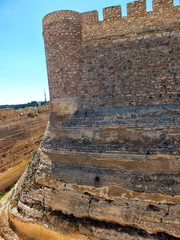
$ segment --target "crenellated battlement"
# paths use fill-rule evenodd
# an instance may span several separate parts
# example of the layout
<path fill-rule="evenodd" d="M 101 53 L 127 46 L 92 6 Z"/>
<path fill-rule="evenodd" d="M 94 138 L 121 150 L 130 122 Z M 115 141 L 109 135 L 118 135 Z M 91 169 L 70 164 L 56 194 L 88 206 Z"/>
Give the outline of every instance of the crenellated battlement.
<path fill-rule="evenodd" d="M 100 20 L 98 20 L 99 18 L 98 17 L 98 13 L 95 9 L 94 11 L 90 11 L 88 12 L 82 13 L 81 18 L 82 16 L 82 23 L 85 24 L 96 23 Z"/>
<path fill-rule="evenodd" d="M 103 9 L 103 16 L 104 20 L 106 20 L 117 19 L 122 18 L 121 7 L 119 4 L 118 6 L 108 7 Z"/>
<path fill-rule="evenodd" d="M 98 13 L 96 10 L 82 13 L 66 10 L 60 11 L 56 11 L 45 16 L 43 20 L 43 28 L 50 23 L 56 22 L 60 20 L 66 19 L 70 19 L 72 21 L 81 21 L 82 34 L 82 38 L 83 42 L 87 42 L 115 36 L 122 36 L 131 34 L 135 34 L 139 32 L 143 32 L 151 31 L 155 29 L 165 29 L 171 27 L 180 28 L 180 6 L 173 6 L 173 0 L 153 0 L 153 11 L 149 12 L 146 11 L 146 0 L 139 0 L 127 4 L 127 17 L 122 17 L 121 9 L 120 5 L 109 7 L 103 9 L 103 21 L 99 21 Z"/>
<path fill-rule="evenodd" d="M 159 12 L 163 10 L 164 11 L 170 11 L 168 10 L 174 7 L 173 2 L 173 0 L 153 0 L 153 11 L 159 11 Z"/>
<path fill-rule="evenodd" d="M 142 0 L 138 1 L 135 1 L 127 4 L 127 13 L 128 17 L 130 17 L 135 16 L 135 17 L 139 16 L 143 16 L 146 12 L 146 0 Z"/>
<path fill-rule="evenodd" d="M 124 18 L 130 18 L 133 16 L 141 16 L 145 14 L 147 14 L 146 9 L 146 0 L 136 0 L 136 1 L 128 3 L 127 6 L 127 17 Z M 153 0 L 153 12 L 155 12 L 159 11 L 159 14 L 162 10 L 165 12 L 177 9 L 179 6 L 174 7 L 173 2 L 173 0 Z M 121 6 L 119 5 L 115 6 L 109 7 L 106 8 L 103 8 L 103 20 L 117 19 L 122 17 L 121 10 Z M 95 11 L 91 11 L 93 12 L 88 12 L 89 15 L 94 14 Z M 85 14 L 87 13 L 82 13 Z M 97 15 L 96 16 L 97 18 Z"/>
<path fill-rule="evenodd" d="M 86 13 L 82 13 L 83 19 L 86 15 L 88 16 L 87 21 L 82 20 L 82 31 L 83 41 L 87 42 L 89 41 L 112 37 L 114 36 L 134 34 L 145 31 L 145 32 L 154 30 L 155 29 L 165 29 L 171 27 L 180 27 L 180 6 L 173 6 L 173 0 L 153 0 L 153 11 L 149 12 L 146 11 L 146 0 L 138 0 L 140 1 L 135 1 L 127 4 L 127 16 L 122 18 L 121 9 L 121 5 L 111 7 L 103 8 L 103 21 L 98 21 L 98 15 L 97 11 L 94 11 Z"/>

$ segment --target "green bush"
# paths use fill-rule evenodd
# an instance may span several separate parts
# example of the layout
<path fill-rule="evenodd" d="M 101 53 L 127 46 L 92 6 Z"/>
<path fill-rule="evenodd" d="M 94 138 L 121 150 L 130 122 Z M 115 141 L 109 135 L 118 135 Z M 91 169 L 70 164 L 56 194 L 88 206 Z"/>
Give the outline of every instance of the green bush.
<path fill-rule="evenodd" d="M 9 191 L 15 186 L 16 182 L 13 183 L 13 184 L 8 187 L 4 190 L 0 192 L 0 199 Z"/>
<path fill-rule="evenodd" d="M 38 114 L 43 112 L 43 110 L 39 109 L 38 110 Z"/>

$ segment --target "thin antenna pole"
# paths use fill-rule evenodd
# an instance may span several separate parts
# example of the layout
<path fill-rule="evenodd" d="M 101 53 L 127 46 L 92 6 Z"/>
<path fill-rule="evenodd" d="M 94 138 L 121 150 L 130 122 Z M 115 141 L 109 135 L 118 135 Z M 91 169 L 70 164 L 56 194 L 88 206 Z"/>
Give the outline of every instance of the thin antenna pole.
<path fill-rule="evenodd" d="M 47 102 L 46 96 L 46 92 L 44 87 L 44 102 Z"/>

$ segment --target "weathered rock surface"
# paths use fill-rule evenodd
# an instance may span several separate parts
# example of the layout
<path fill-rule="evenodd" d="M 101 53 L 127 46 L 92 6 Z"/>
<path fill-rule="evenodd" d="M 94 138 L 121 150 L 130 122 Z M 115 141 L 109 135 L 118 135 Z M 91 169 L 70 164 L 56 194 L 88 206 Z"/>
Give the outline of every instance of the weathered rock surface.
<path fill-rule="evenodd" d="M 51 101 L 51 108 L 49 124 L 40 147 L 15 189 L 9 208 L 9 222 L 16 233 L 25 239 L 56 239 L 111 240 L 156 239 L 161 240 L 180 239 L 180 111 L 178 87 L 180 72 L 179 65 L 180 47 L 179 49 L 180 7 L 173 7 L 173 0 L 153 1 L 154 11 L 149 13 L 145 12 L 145 1 L 143 0 L 128 5 L 128 18 L 121 18 L 119 6 L 104 9 L 104 21 L 98 22 L 96 12 L 80 13 L 69 11 L 63 11 L 55 12 L 46 16 L 43 21 L 44 36 Z"/>
<path fill-rule="evenodd" d="M 4 197 L 0 199 L 0 240 L 4 240 L 2 239 L 9 240 L 20 240 L 20 239 L 13 231 L 9 226 L 8 217 L 8 204 L 10 197 L 11 199 L 12 193 L 12 189 L 11 191 L 7 193 Z"/>
<path fill-rule="evenodd" d="M 4 190 L 4 189 L 10 185 L 19 178 L 25 169 L 27 165 L 28 160 L 30 160 L 32 156 L 32 151 L 39 147 L 43 135 L 47 126 L 48 119 L 49 115 L 49 107 L 42 107 L 40 108 L 31 108 L 23 110 L 18 110 L 10 109 L 0 110 L 0 164 L 0 181 L 1 179 L 0 187 L 0 191 Z M 16 171 L 17 165 L 19 165 L 19 170 Z M 6 171 L 11 168 L 10 172 Z M 38 115 L 38 111 L 41 112 Z M 6 178 L 6 180 L 3 179 Z"/>
<path fill-rule="evenodd" d="M 126 112 L 119 114 L 117 119 L 112 115 L 125 109 L 102 110 L 95 110 L 96 120 L 93 116 L 92 111 L 83 118 L 83 111 L 74 114 L 69 118 L 63 120 L 58 130 L 49 126 L 37 154 L 18 185 L 14 199 L 16 206 L 10 211 L 13 216 L 31 221 L 36 221 L 42 224 L 48 224 L 48 228 L 70 236 L 74 231 L 85 239 L 175 239 L 180 237 L 180 192 L 179 145 L 178 124 L 174 125 L 170 120 L 172 116 L 178 123 L 179 115 L 179 106 L 165 106 L 161 107 L 153 106 L 149 107 L 136 109 L 136 118 L 131 119 L 133 108 L 126 108 Z M 128 127 L 129 120 L 137 122 L 132 129 Z M 152 108 L 158 116 L 158 121 L 152 118 Z M 91 129 L 88 133 L 89 128 L 83 129 L 86 122 L 91 123 Z M 125 143 L 129 147 L 122 149 L 119 145 Z M 98 133 L 98 142 L 92 135 Z M 76 130 L 73 125 L 79 123 Z M 72 135 L 72 131 L 78 133 Z M 168 146 L 175 141 L 174 145 Z M 163 141 L 167 142 L 165 147 Z M 163 135 L 163 140 L 159 138 Z M 62 133 L 64 138 L 60 137 Z"/>

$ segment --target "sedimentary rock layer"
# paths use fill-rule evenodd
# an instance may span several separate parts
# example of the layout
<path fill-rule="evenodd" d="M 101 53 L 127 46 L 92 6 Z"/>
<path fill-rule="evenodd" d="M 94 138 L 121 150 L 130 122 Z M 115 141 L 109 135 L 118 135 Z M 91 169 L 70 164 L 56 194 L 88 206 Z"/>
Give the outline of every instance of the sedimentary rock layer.
<path fill-rule="evenodd" d="M 22 179 L 14 198 L 15 205 L 11 212 L 14 216 L 19 217 L 24 213 L 27 219 L 32 219 L 41 223 L 48 223 L 49 228 L 58 231 L 63 235 L 66 228 L 66 233 L 71 235 L 73 230 L 69 226 L 70 222 L 78 233 L 84 234 L 84 239 L 91 236 L 95 239 L 131 239 L 131 235 L 140 239 L 174 239 L 180 237 L 179 226 L 180 222 L 179 213 L 180 194 L 179 153 L 179 105 L 166 105 L 162 106 L 134 107 L 124 107 L 117 109 L 101 109 L 76 112 L 59 123 L 60 125 L 53 130 L 50 125 L 41 144 L 41 148 Z"/>
<path fill-rule="evenodd" d="M 8 183 L 9 179 L 3 184 L 1 181 L 0 189 L 1 191 L 10 184 L 17 180 L 23 172 L 27 164 L 27 160 L 30 160 L 32 156 L 32 151 L 39 147 L 43 135 L 47 126 L 47 124 L 49 113 L 48 107 L 43 107 L 40 109 L 39 107 L 39 115 L 37 108 L 28 109 L 19 111 L 20 110 L 0 110 L 1 117 L 0 124 L 0 150 L 1 148 L 0 157 L 0 172 L 2 178 L 2 173 L 13 167 L 17 167 L 17 165 L 25 161 L 26 163 L 23 167 L 23 169 L 19 168 L 19 175 L 12 179 L 11 180 L 11 183 Z"/>

